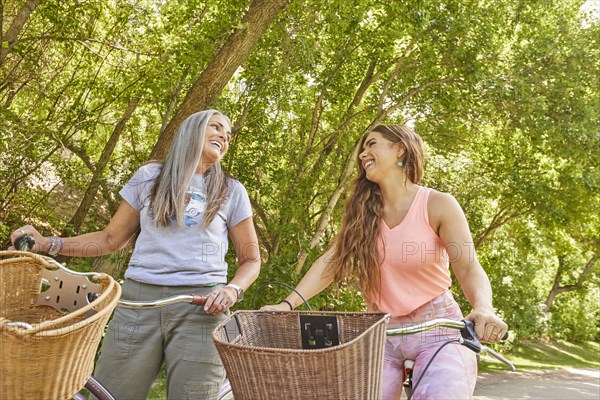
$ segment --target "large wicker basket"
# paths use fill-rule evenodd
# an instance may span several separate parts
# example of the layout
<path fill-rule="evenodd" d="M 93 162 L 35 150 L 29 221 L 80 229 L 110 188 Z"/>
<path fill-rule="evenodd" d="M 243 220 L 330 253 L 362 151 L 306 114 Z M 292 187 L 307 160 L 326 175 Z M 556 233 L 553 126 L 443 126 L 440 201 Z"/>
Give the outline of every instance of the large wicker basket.
<path fill-rule="evenodd" d="M 381 399 L 381 384 L 386 325 L 389 315 L 381 313 L 301 312 L 237 311 L 213 331 L 213 338 L 222 360 L 236 400 L 309 399 Z M 339 329 L 339 345 L 324 349 L 302 349 L 300 318 L 301 314 L 336 316 Z M 237 325 L 235 339 L 231 334 L 232 322 Z"/>
<path fill-rule="evenodd" d="M 55 269 L 49 258 L 25 252 L 7 251 L 0 251 L 0 399 L 12 400 L 33 399 L 70 399 L 81 389 L 92 374 L 95 355 L 106 324 L 120 297 L 121 286 L 108 275 L 102 274 L 92 280 L 101 287 L 99 297 L 70 312 L 58 311 L 51 307 L 36 305 L 36 300 L 42 289 L 42 276 L 44 269 L 51 270 Z M 15 326 L 14 322 L 22 322 L 31 325 L 27 328 Z"/>

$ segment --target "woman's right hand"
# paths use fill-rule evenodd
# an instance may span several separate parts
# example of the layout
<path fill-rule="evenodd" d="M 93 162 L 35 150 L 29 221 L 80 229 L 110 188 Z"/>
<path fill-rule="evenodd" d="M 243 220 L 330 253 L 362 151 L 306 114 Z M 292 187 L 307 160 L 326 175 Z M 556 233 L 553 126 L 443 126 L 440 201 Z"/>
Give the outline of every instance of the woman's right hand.
<path fill-rule="evenodd" d="M 16 239 L 24 235 L 28 235 L 32 237 L 35 241 L 34 247 L 28 251 L 38 253 L 47 252 L 49 248 L 50 244 L 50 239 L 43 236 L 31 225 L 26 225 L 17 229 L 10 235 L 10 239 L 13 246 L 9 247 L 9 250 L 17 250 L 14 246 Z"/>
<path fill-rule="evenodd" d="M 266 305 L 260 308 L 260 310 L 271 311 L 290 311 L 290 307 L 287 303 L 283 302 L 278 304 Z"/>

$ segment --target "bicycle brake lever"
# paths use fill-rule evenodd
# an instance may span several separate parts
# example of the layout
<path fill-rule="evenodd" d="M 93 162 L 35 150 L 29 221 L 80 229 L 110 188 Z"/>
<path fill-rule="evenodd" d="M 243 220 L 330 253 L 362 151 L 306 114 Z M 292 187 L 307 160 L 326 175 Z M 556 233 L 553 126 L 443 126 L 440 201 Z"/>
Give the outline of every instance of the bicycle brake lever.
<path fill-rule="evenodd" d="M 512 372 L 516 372 L 516 368 L 513 364 L 513 363 L 494 350 L 486 346 L 482 346 L 482 351 L 492 356 L 506 365 L 510 368 Z"/>
<path fill-rule="evenodd" d="M 461 343 L 468 348 L 477 353 L 481 353 L 482 345 L 478 339 L 474 329 L 474 322 L 467 320 L 462 320 L 466 327 L 459 329 L 463 340 Z"/>
<path fill-rule="evenodd" d="M 14 245 L 15 249 L 19 250 L 20 251 L 30 251 L 33 247 L 35 244 L 35 240 L 32 236 L 27 234 L 24 234 L 15 239 Z"/>

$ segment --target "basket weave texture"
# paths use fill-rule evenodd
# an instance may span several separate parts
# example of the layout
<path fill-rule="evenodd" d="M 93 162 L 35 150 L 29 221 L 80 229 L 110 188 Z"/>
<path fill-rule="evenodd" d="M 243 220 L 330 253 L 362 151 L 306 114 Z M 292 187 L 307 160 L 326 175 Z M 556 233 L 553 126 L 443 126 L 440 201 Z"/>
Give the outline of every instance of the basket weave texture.
<path fill-rule="evenodd" d="M 286 312 L 258 311 L 237 311 L 214 330 L 213 339 L 221 357 L 236 400 L 309 399 L 380 399 L 384 347 L 388 315 L 384 313 L 355 313 L 294 311 Z M 325 349 L 302 349 L 300 314 L 319 315 L 335 315 L 338 321 L 340 345 Z M 227 328 L 235 318 L 240 334 L 229 343 Z"/>
<path fill-rule="evenodd" d="M 121 291 L 120 285 L 110 276 L 104 274 L 92 280 L 102 287 L 100 296 L 92 302 L 75 311 L 65 314 L 47 306 L 36 306 L 36 299 L 42 288 L 42 279 L 41 274 L 43 269 L 56 269 L 48 262 L 49 258 L 25 252 L 9 251 L 0 251 L 0 399 L 12 400 L 23 399 L 70 399 L 83 387 L 92 374 L 95 355 L 105 327 L 120 297 Z M 6 323 L 19 321 L 32 325 L 33 329 L 6 326 Z"/>

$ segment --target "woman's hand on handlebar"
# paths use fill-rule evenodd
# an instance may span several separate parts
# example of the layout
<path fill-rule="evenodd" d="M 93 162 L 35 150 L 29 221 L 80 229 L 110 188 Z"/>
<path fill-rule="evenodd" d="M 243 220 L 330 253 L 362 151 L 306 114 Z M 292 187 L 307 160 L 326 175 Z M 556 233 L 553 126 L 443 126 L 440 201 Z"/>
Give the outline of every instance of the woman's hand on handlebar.
<path fill-rule="evenodd" d="M 15 246 L 15 241 L 20 237 L 27 235 L 31 236 L 34 239 L 35 243 L 34 245 L 29 251 L 37 253 L 42 253 L 47 252 L 50 245 L 50 240 L 39 233 L 32 225 L 26 225 L 22 227 L 15 230 L 10 236 L 11 243 L 14 244 L 8 250 L 18 250 Z"/>
<path fill-rule="evenodd" d="M 465 319 L 472 321 L 478 338 L 482 342 L 493 343 L 502 340 L 508 331 L 508 325 L 491 310 L 478 310 L 474 309 L 470 314 L 465 317 Z"/>
<path fill-rule="evenodd" d="M 223 287 L 218 287 L 211 292 L 208 296 L 204 308 L 205 312 L 215 315 L 221 314 L 226 312 L 237 300 L 237 293 L 233 290 L 229 288 Z"/>

